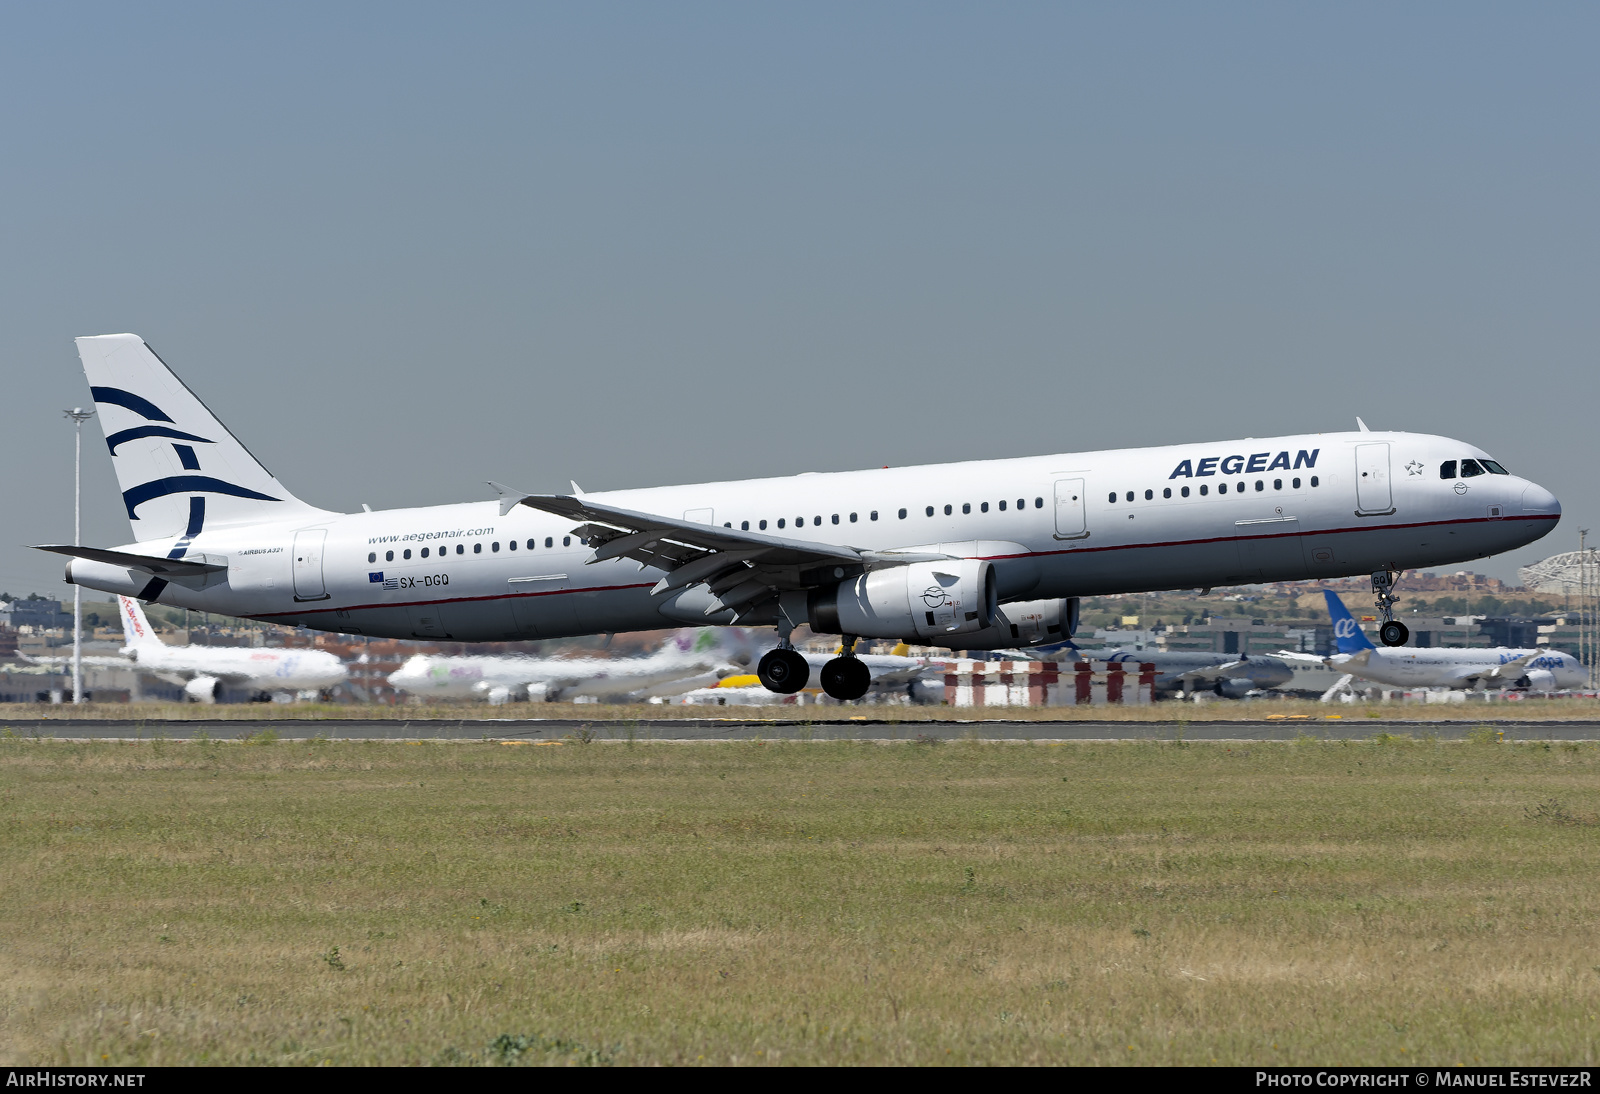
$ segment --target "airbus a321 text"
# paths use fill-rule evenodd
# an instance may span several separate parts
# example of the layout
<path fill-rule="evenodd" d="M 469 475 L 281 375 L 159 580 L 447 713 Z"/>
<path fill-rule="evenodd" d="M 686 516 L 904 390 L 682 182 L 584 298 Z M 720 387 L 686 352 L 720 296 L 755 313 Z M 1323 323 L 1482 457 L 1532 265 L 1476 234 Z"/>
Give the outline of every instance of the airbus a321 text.
<path fill-rule="evenodd" d="M 79 338 L 78 346 L 132 525 L 133 542 L 111 549 L 45 546 L 70 557 L 69 582 L 154 602 L 351 634 L 476 642 L 711 624 L 776 627 L 779 645 L 761 658 L 757 675 L 772 691 L 793 692 L 806 685 L 811 668 L 788 640 L 796 626 L 842 636 L 843 651 L 821 669 L 821 684 L 836 699 L 860 697 L 872 673 L 853 653 L 856 638 L 889 639 L 965 650 L 1026 645 L 1019 620 L 1035 619 L 1049 642 L 1069 636 L 1079 596 L 1373 573 L 1388 642 L 1406 640 L 1390 610 L 1392 581 L 1400 570 L 1464 562 L 1528 544 L 1555 527 L 1561 506 L 1543 487 L 1507 471 L 1476 446 L 1446 437 L 1367 430 L 589 493 L 531 494 L 496 485 L 499 500 L 345 515 L 320 509 L 295 497 L 245 449 L 139 337 L 124 334 Z"/>

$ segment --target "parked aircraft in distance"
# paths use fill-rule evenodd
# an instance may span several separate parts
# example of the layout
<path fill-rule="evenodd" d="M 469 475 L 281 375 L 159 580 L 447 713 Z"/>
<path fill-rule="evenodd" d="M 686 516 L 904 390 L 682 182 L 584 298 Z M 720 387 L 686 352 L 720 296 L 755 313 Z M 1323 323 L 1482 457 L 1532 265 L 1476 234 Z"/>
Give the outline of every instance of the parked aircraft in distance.
<path fill-rule="evenodd" d="M 715 627 L 676 631 L 655 651 L 642 657 L 606 658 L 545 658 L 520 655 L 488 656 L 455 656 L 416 654 L 388 677 L 389 685 L 417 696 L 487 699 L 492 704 L 527 700 L 552 701 L 581 695 L 616 701 L 639 701 L 713 685 L 728 676 L 742 673 L 752 659 L 748 641 L 737 630 L 721 635 Z"/>
<path fill-rule="evenodd" d="M 182 686 L 189 701 L 214 704 L 226 684 L 250 690 L 258 696 L 286 693 L 312 697 L 347 680 L 347 669 L 334 654 L 323 650 L 186 646 L 168 646 L 156 636 L 137 600 L 118 595 L 125 640 L 122 652 L 141 671 Z"/>
<path fill-rule="evenodd" d="M 1328 697 L 1349 686 L 1352 677 L 1392 687 L 1519 688 L 1548 692 L 1561 688 L 1582 687 L 1587 681 L 1587 671 L 1575 658 L 1558 650 L 1490 648 L 1375 648 L 1336 593 L 1325 591 L 1337 652 L 1326 658 L 1284 651 L 1278 657 L 1316 661 L 1345 674 L 1328 692 Z"/>
<path fill-rule="evenodd" d="M 1069 637 L 1077 596 L 1372 574 L 1390 645 L 1406 641 L 1389 596 L 1396 572 L 1482 558 L 1536 540 L 1556 525 L 1561 506 L 1545 488 L 1510 473 L 1477 447 L 1449 438 L 1391 431 L 1331 433 L 589 493 L 533 494 L 496 486 L 501 500 L 343 515 L 307 505 L 278 482 L 136 335 L 80 337 L 78 346 L 134 531 L 134 542 L 110 550 L 57 544 L 41 548 L 71 556 L 66 580 L 93 589 L 207 611 L 352 634 L 482 641 L 565 636 L 706 624 L 776 627 L 778 643 L 757 665 L 762 684 L 781 693 L 802 689 L 812 670 L 789 640 L 796 626 L 842 636 L 842 652 L 820 671 L 822 688 L 837 699 L 857 698 L 870 686 L 870 670 L 853 654 L 856 639 L 886 639 L 969 650 L 1024 644 L 1011 627 L 1033 614 Z"/>
<path fill-rule="evenodd" d="M 1033 651 L 1009 650 L 996 652 L 1007 659 L 1016 656 L 1031 660 L 1092 661 L 1154 664 L 1156 671 L 1154 684 L 1157 694 L 1169 695 L 1210 691 L 1225 698 L 1241 698 L 1253 691 L 1281 688 L 1293 679 L 1293 671 L 1285 662 L 1274 655 L 1128 649 L 1123 647 L 1084 649 L 1069 642 L 1056 647 L 1048 647 Z"/>

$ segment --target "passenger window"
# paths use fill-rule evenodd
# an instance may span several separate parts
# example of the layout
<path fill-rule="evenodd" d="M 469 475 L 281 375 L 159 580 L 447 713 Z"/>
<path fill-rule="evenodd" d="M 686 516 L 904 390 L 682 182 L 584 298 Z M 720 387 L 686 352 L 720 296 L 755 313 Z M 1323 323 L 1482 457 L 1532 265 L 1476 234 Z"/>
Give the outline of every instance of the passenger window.
<path fill-rule="evenodd" d="M 1145 500 L 1153 500 L 1153 490 L 1149 489 L 1145 489 L 1144 496 Z"/>
<path fill-rule="evenodd" d="M 759 521 L 758 525 L 758 529 L 763 531 L 767 529 L 767 521 L 764 519 Z"/>
<path fill-rule="evenodd" d="M 493 541 L 491 547 L 491 552 L 498 553 L 500 549 L 500 545 L 499 541 Z"/>
<path fill-rule="evenodd" d="M 1201 496 L 1206 496 L 1208 493 L 1208 485 L 1201 485 L 1199 488 L 1199 492 Z"/>
<path fill-rule="evenodd" d="M 482 554 L 482 546 L 481 542 L 473 544 L 473 553 L 478 554 Z"/>
<path fill-rule="evenodd" d="M 1265 483 L 1261 480 L 1257 480 L 1255 484 L 1255 488 L 1257 492 L 1263 492 Z"/>
<path fill-rule="evenodd" d="M 799 528 L 804 527 L 805 523 L 805 519 L 802 515 L 801 517 L 797 517 L 794 523 L 795 527 Z"/>
<path fill-rule="evenodd" d="M 1007 500 L 1000 500 L 998 503 L 998 507 L 1000 511 L 1006 511 L 1007 507 Z"/>
<path fill-rule="evenodd" d="M 1440 468 L 1440 479 L 1453 479 L 1457 477 L 1457 461 L 1453 460 L 1449 460 L 1441 463 Z"/>
<path fill-rule="evenodd" d="M 823 521 L 822 515 L 816 515 L 813 520 L 814 526 L 821 526 Z M 835 522 L 837 522 L 837 518 L 835 516 Z"/>
<path fill-rule="evenodd" d="M 747 520 L 741 522 L 741 530 L 745 531 L 749 531 L 749 521 Z"/>
<path fill-rule="evenodd" d="M 513 551 L 517 550 L 517 540 L 512 540 L 508 542 L 508 548 Z"/>
<path fill-rule="evenodd" d="M 1228 484 L 1225 482 L 1219 482 L 1218 487 L 1218 494 L 1226 494 L 1228 491 Z"/>
<path fill-rule="evenodd" d="M 1463 459 L 1461 462 L 1460 474 L 1461 478 L 1476 477 L 1485 473 L 1476 460 L 1470 459 Z"/>
<path fill-rule="evenodd" d="M 840 519 L 839 514 L 836 513 L 831 515 L 831 522 L 833 525 L 837 525 L 840 523 Z M 820 517 L 819 522 L 820 524 Z"/>
<path fill-rule="evenodd" d="M 403 559 L 409 560 L 412 555 L 411 549 L 405 549 L 402 553 Z"/>
<path fill-rule="evenodd" d="M 878 511 L 875 510 L 870 512 L 870 520 L 875 521 L 879 519 Z"/>
<path fill-rule="evenodd" d="M 376 552 L 369 552 L 368 560 L 369 564 L 376 562 Z"/>
<path fill-rule="evenodd" d="M 464 544 L 459 543 L 455 545 L 455 553 L 462 556 L 465 552 Z"/>
<path fill-rule="evenodd" d="M 1035 502 L 1035 507 L 1042 509 L 1044 505 L 1044 499 L 1041 497 L 1036 497 Z"/>
<path fill-rule="evenodd" d="M 1283 486 L 1281 479 L 1275 479 L 1273 482 L 1273 486 L 1274 490 L 1281 490 Z"/>
<path fill-rule="evenodd" d="M 725 522 L 724 527 L 729 529 L 733 528 L 731 522 Z"/>
<path fill-rule="evenodd" d="M 1190 496 L 1190 488 L 1187 486 L 1183 486 L 1180 491 L 1182 497 L 1186 498 Z"/>
<path fill-rule="evenodd" d="M 898 510 L 898 519 L 902 519 L 902 520 L 907 518 L 907 511 L 904 507 Z"/>
<path fill-rule="evenodd" d="M 933 506 L 927 506 L 926 509 L 926 516 L 930 518 L 935 515 L 935 510 Z"/>
<path fill-rule="evenodd" d="M 984 502 L 980 504 L 980 512 L 987 513 L 989 510 L 989 502 Z"/>
<path fill-rule="evenodd" d="M 971 507 L 970 503 L 963 503 L 962 508 L 963 514 L 970 515 L 971 511 Z"/>
<path fill-rule="evenodd" d="M 385 559 L 390 562 L 394 561 L 394 552 L 390 550 L 386 552 Z"/>
<path fill-rule="evenodd" d="M 858 514 L 853 512 L 849 514 L 849 520 L 852 524 L 858 522 Z"/>
<path fill-rule="evenodd" d="M 570 546 L 571 540 L 571 536 L 564 536 L 562 539 L 563 546 Z"/>
<path fill-rule="evenodd" d="M 1116 492 L 1110 492 L 1108 495 L 1108 503 L 1114 504 L 1117 500 L 1117 496 Z"/>
<path fill-rule="evenodd" d="M 1319 486 L 1319 476 L 1312 476 L 1309 481 L 1310 486 L 1314 488 Z"/>
<path fill-rule="evenodd" d="M 430 553 L 430 548 L 424 547 L 419 551 L 420 558 L 424 559 L 428 558 Z"/>
<path fill-rule="evenodd" d="M 1301 479 L 1297 477 L 1292 480 L 1292 488 L 1297 490 L 1301 488 Z"/>
<path fill-rule="evenodd" d="M 546 537 L 543 545 L 547 548 L 553 547 L 553 537 Z"/>
<path fill-rule="evenodd" d="M 777 522 L 777 529 L 784 529 L 786 525 L 786 522 L 784 518 L 779 518 Z"/>
<path fill-rule="evenodd" d="M 1131 502 L 1135 500 L 1135 495 L 1133 491 L 1128 491 L 1126 495 L 1126 501 Z"/>
<path fill-rule="evenodd" d="M 1016 507 L 1018 510 L 1022 510 L 1026 508 L 1026 501 L 1022 498 L 1017 499 Z"/>
<path fill-rule="evenodd" d="M 944 515 L 953 515 L 953 506 L 947 503 L 944 507 Z"/>
<path fill-rule="evenodd" d="M 1503 475 L 1510 475 L 1501 465 L 1494 461 L 1485 459 L 1480 461 L 1483 467 L 1492 474 Z"/>
<path fill-rule="evenodd" d="M 1164 487 L 1163 494 L 1164 499 L 1170 499 L 1172 496 L 1172 492 L 1170 487 L 1165 489 Z"/>

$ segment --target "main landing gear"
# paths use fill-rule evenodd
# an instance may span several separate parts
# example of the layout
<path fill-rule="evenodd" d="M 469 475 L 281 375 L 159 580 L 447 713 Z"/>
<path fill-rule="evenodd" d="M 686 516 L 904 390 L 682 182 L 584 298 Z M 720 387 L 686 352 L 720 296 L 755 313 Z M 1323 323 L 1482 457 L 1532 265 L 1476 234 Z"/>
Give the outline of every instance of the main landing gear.
<path fill-rule="evenodd" d="M 856 638 L 845 635 L 841 654 L 827 662 L 821 670 L 821 681 L 824 691 L 832 698 L 842 701 L 858 700 L 867 693 L 871 683 L 870 671 L 854 652 Z"/>
<path fill-rule="evenodd" d="M 1394 618 L 1393 606 L 1399 601 L 1392 593 L 1402 571 L 1385 570 L 1374 572 L 1371 576 L 1376 608 L 1382 622 L 1379 629 L 1380 641 L 1386 646 L 1395 647 L 1404 645 L 1410 637 L 1409 628 Z"/>
<path fill-rule="evenodd" d="M 803 656 L 790 646 L 786 643 L 766 653 L 757 664 L 757 675 L 760 683 L 770 691 L 782 694 L 793 694 L 805 687 L 809 677 L 809 666 Z"/>

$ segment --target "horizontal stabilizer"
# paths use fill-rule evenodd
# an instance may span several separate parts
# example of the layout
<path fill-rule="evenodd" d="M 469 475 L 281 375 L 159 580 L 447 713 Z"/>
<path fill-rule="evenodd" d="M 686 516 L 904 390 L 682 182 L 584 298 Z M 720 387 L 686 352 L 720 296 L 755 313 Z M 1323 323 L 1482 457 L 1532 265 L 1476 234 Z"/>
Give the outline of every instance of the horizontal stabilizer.
<path fill-rule="evenodd" d="M 225 565 L 159 557 L 88 547 L 69 545 L 37 545 L 34 549 L 105 563 L 155 575 L 170 577 L 199 576 L 227 571 Z"/>

